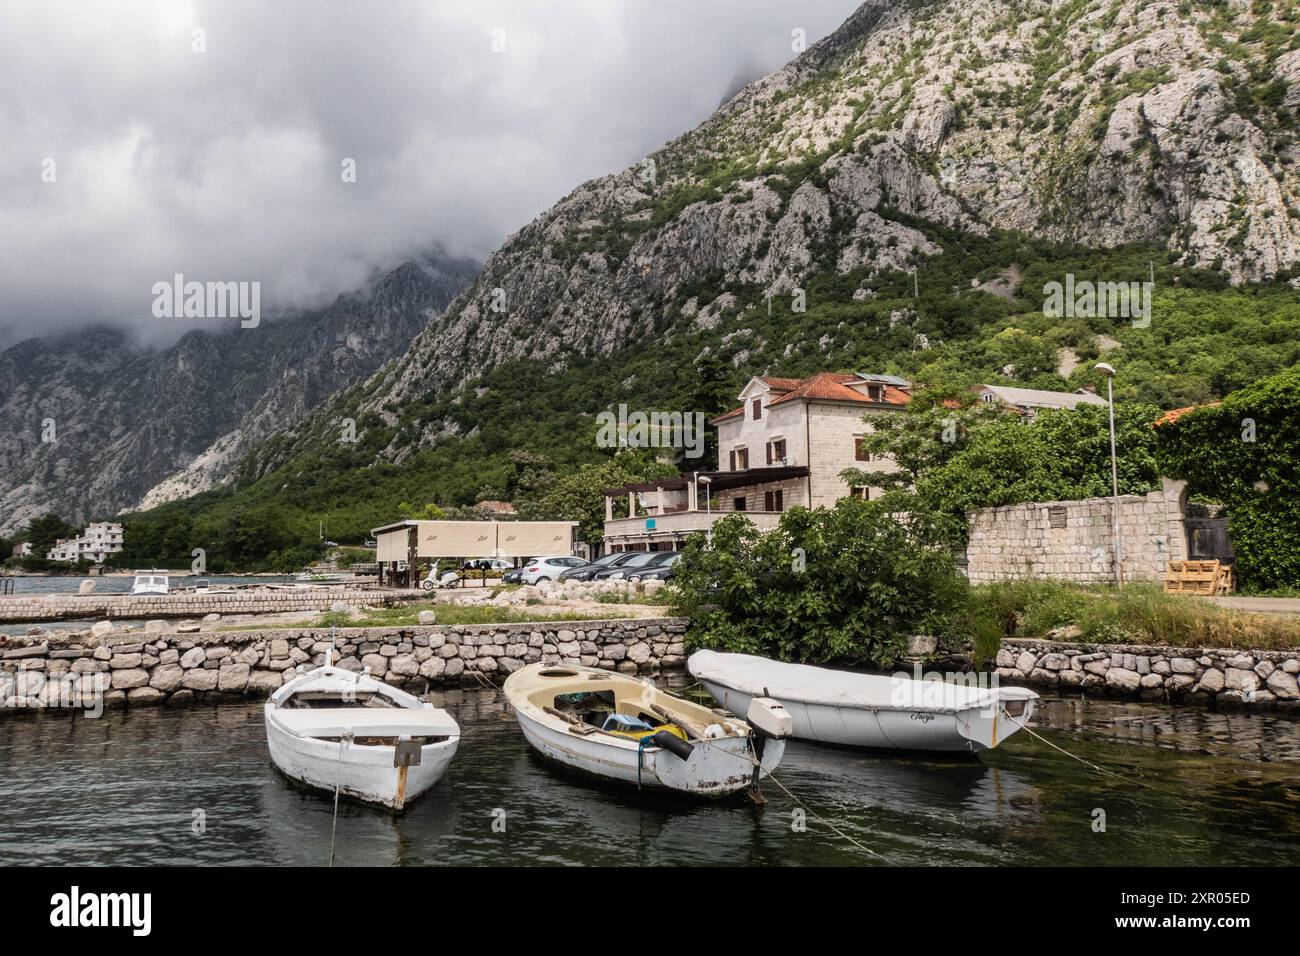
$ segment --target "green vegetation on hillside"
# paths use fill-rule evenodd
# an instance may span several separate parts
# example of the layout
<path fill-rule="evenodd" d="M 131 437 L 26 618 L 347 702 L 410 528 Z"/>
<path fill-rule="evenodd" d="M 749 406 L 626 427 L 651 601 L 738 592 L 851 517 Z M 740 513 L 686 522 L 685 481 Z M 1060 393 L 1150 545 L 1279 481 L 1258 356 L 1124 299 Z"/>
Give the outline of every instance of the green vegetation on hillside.
<path fill-rule="evenodd" d="M 887 372 L 958 388 L 986 381 L 1063 390 L 1105 385 L 1091 365 L 1102 356 L 1117 367 L 1116 400 L 1167 409 L 1214 400 L 1263 377 L 1300 365 L 1300 301 L 1286 282 L 1230 288 L 1217 273 L 1183 269 L 1163 249 L 1141 246 L 1092 251 L 1001 233 L 979 238 L 916 222 L 947 250 L 918 264 L 916 276 L 901 271 L 870 280 L 863 274 L 839 275 L 830 267 L 835 249 L 824 249 L 826 267 L 807 284 L 806 311 L 792 311 L 792 298 L 765 300 L 758 286 L 701 281 L 661 304 L 659 317 L 643 335 L 609 356 L 586 356 L 581 342 L 568 347 L 563 368 L 533 360 L 508 361 L 459 386 L 386 411 L 392 420 L 361 411 L 367 385 L 340 394 L 317 424 L 276 438 L 249 458 L 234 486 L 124 517 L 129 552 L 125 563 L 189 562 L 192 548 L 205 548 L 210 569 L 294 568 L 317 558 L 319 521 L 342 543 L 360 543 L 370 528 L 397 518 L 401 504 L 465 506 L 487 497 L 529 505 L 529 516 L 569 516 L 547 511 L 564 497 L 558 481 L 586 466 L 608 466 L 612 451 L 597 447 L 595 414 L 623 402 L 633 409 L 699 411 L 711 415 L 728 409 L 750 375 L 804 376 L 828 369 Z M 1071 273 L 1081 280 L 1144 281 L 1154 272 L 1153 320 L 1143 329 L 1124 319 L 1044 317 L 1044 285 Z M 713 328 L 698 326 L 688 303 L 706 304 L 726 292 L 736 299 Z M 357 442 L 339 442 L 338 421 L 351 416 L 357 423 Z M 400 465 L 378 459 L 384 450 L 401 449 Z"/>

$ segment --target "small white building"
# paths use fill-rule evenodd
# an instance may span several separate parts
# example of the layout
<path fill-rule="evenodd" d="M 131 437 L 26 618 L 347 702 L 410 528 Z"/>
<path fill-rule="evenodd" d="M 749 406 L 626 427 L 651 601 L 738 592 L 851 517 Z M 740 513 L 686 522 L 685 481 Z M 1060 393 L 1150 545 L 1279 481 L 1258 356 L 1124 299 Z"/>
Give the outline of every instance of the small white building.
<path fill-rule="evenodd" d="M 1040 410 L 1063 409 L 1073 410 L 1082 404 L 1107 405 L 1106 400 L 1092 392 L 1081 390 L 1074 392 L 1063 392 L 994 385 L 979 385 L 974 390 L 981 401 L 1006 405 L 1022 413 L 1032 421 Z"/>
<path fill-rule="evenodd" d="M 50 561 L 73 562 L 84 559 L 101 565 L 110 554 L 121 552 L 124 547 L 124 538 L 122 525 L 114 522 L 96 522 L 87 526 L 79 536 L 69 539 L 57 539 L 54 548 L 47 552 L 46 557 Z"/>
<path fill-rule="evenodd" d="M 690 534 L 707 529 L 720 515 L 743 510 L 760 530 L 775 528 L 782 512 L 790 508 L 829 506 L 846 495 L 877 496 L 874 486 L 850 487 L 839 475 L 848 468 L 886 473 L 898 470 L 890 456 L 869 456 L 860 445 L 870 428 L 863 420 L 865 413 L 901 413 L 911 400 L 910 382 L 886 375 L 823 373 L 804 379 L 755 376 L 738 395 L 742 405 L 712 420 L 718 431 L 719 469 L 606 490 L 605 547 L 612 550 L 640 549 L 667 550 L 679 548 Z M 614 501 L 626 497 L 630 517 L 614 518 Z"/>

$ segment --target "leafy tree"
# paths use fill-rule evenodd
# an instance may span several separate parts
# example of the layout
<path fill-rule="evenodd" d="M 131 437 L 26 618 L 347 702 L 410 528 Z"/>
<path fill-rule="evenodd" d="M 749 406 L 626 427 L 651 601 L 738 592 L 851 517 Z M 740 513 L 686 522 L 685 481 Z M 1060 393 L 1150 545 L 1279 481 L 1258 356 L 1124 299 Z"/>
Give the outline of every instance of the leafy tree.
<path fill-rule="evenodd" d="M 805 662 L 885 663 L 903 654 L 909 634 L 949 635 L 965 595 L 966 583 L 956 569 L 951 550 L 900 524 L 878 501 L 843 499 L 833 508 L 796 508 L 783 513 L 777 530 L 761 535 L 741 513 L 728 515 L 714 525 L 711 549 L 701 534 L 692 537 L 679 564 L 675 583 L 679 609 L 692 618 L 691 641 L 697 645 Z"/>
<path fill-rule="evenodd" d="M 1035 501 L 1070 500 L 1111 495 L 1111 475 L 1108 408 L 1089 404 L 1076 409 L 1043 412 L 1034 423 L 1003 419 L 973 431 L 968 446 L 942 465 L 925 474 L 917 483 L 917 492 L 932 508 L 949 512 Z M 1138 404 L 1116 405 L 1116 423 L 1119 488 L 1120 494 L 1145 494 L 1157 486 L 1160 475 L 1153 424 L 1161 412 L 1154 406 Z"/>
<path fill-rule="evenodd" d="M 858 469 L 846 469 L 840 476 L 852 486 L 876 486 L 887 491 L 914 487 L 921 476 L 943 465 L 969 445 L 975 430 L 1010 413 L 1003 406 L 980 402 L 968 389 L 951 387 L 919 388 L 903 413 L 869 413 L 862 418 L 869 430 L 860 443 L 863 450 L 871 454 L 884 454 L 892 456 L 900 470 L 894 473 L 882 473 Z"/>
<path fill-rule="evenodd" d="M 402 519 L 411 520 L 447 520 L 447 512 L 436 504 L 428 503 L 419 507 L 414 506 L 407 502 L 402 502 L 398 507 L 398 513 Z"/>
<path fill-rule="evenodd" d="M 53 513 L 49 513 L 29 521 L 25 537 L 32 545 L 33 556 L 41 558 L 53 547 L 57 539 L 73 537 L 79 533 L 79 528 Z"/>
<path fill-rule="evenodd" d="M 1300 367 L 1255 383 L 1233 394 L 1216 406 L 1198 409 L 1156 429 L 1162 461 L 1169 476 L 1188 479 L 1192 491 L 1218 500 L 1226 506 L 1230 532 L 1242 580 L 1257 589 L 1295 588 L 1300 582 Z"/>
<path fill-rule="evenodd" d="M 583 466 L 573 473 L 554 481 L 548 491 L 522 513 L 521 518 L 578 521 L 577 539 L 597 546 L 603 540 L 605 513 L 604 489 L 677 475 L 672 467 L 653 460 L 640 451 L 623 450 L 604 463 Z M 626 516 L 626 507 L 615 502 L 615 516 Z"/>

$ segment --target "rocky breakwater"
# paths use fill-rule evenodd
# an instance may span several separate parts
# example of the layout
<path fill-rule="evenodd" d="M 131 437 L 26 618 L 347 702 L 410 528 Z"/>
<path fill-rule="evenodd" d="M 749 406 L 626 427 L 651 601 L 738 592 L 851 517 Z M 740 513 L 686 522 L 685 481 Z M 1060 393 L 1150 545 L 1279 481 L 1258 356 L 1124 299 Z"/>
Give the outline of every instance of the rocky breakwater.
<path fill-rule="evenodd" d="M 1068 690 L 1091 691 L 1113 697 L 1300 711 L 1300 650 L 1243 650 L 1219 648 L 1182 648 L 1147 645 L 1118 645 L 1018 639 L 1004 641 L 996 659 L 998 677 L 1016 682 Z"/>
<path fill-rule="evenodd" d="M 0 714 L 30 709 L 68 708 L 97 713 L 105 708 L 268 696 L 300 668 L 321 664 L 332 640 L 329 629 L 312 628 L 192 633 L 165 632 L 160 621 L 150 621 L 145 631 L 126 631 L 98 625 L 91 632 L 60 637 L 35 635 L 13 639 L 0 654 Z M 345 669 L 369 672 L 386 681 L 421 693 L 435 685 L 492 682 L 532 662 L 564 662 L 648 675 L 684 665 L 687 618 L 655 618 L 472 625 L 427 625 L 339 629 L 336 636 L 336 663 Z"/>

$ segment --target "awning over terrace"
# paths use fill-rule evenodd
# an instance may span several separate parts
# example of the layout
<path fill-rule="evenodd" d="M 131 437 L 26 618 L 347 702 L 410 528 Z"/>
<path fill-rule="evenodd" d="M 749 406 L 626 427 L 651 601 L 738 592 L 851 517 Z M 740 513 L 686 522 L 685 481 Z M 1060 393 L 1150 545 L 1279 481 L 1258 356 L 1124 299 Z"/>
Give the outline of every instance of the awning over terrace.
<path fill-rule="evenodd" d="M 807 477 L 809 473 L 808 466 L 775 466 L 733 471 L 698 472 L 699 478 L 707 478 L 713 493 L 774 482 Z M 602 493 L 606 498 L 629 494 L 652 492 L 662 489 L 666 491 L 678 491 L 687 489 L 695 480 L 695 474 L 687 474 L 646 482 L 628 484 L 620 487 L 603 489 Z"/>

